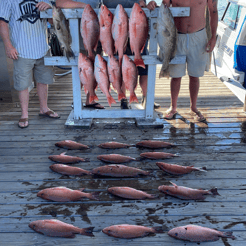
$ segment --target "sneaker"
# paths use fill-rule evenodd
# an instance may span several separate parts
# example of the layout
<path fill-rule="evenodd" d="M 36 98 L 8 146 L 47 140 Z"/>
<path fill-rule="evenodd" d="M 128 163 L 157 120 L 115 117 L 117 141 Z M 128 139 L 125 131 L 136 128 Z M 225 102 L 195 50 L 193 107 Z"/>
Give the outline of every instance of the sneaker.
<path fill-rule="evenodd" d="M 129 109 L 128 103 L 127 99 L 121 99 L 121 109 Z"/>
<path fill-rule="evenodd" d="M 142 105 L 145 109 L 146 103 L 146 97 L 144 96 L 142 96 Z M 160 104 L 154 102 L 154 109 L 156 109 L 160 108 Z"/>

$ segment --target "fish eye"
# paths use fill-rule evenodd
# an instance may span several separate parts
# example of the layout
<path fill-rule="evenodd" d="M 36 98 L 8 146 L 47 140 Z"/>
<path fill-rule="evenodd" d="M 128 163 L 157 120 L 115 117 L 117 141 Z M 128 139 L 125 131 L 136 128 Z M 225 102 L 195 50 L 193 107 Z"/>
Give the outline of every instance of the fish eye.
<path fill-rule="evenodd" d="M 112 231 L 108 230 L 108 234 L 109 233 Z"/>
<path fill-rule="evenodd" d="M 100 173 L 99 169 L 97 172 L 98 173 Z"/>
<path fill-rule="evenodd" d="M 44 193 L 39 194 L 42 196 L 44 196 Z"/>
<path fill-rule="evenodd" d="M 109 16 L 111 16 L 110 12 L 108 15 Z"/>
<path fill-rule="evenodd" d="M 139 12 L 142 13 L 142 11 Z"/>
<path fill-rule="evenodd" d="M 166 191 L 167 192 L 169 192 L 168 188 Z"/>
<path fill-rule="evenodd" d="M 175 233 L 175 236 L 178 236 L 178 233 Z"/>

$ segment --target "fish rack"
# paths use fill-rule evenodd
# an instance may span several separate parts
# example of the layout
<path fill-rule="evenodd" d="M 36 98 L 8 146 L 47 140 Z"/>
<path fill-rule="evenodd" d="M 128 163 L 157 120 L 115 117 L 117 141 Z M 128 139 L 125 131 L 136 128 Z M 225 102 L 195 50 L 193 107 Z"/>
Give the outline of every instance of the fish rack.
<path fill-rule="evenodd" d="M 80 49 L 79 47 L 80 29 L 80 25 L 79 20 L 83 14 L 83 9 L 62 9 L 65 16 L 69 21 L 70 27 L 70 31 L 72 38 L 72 43 L 71 47 L 75 54 L 75 58 L 71 58 L 69 62 L 66 57 L 58 56 L 45 56 L 45 66 L 71 66 L 72 72 L 73 94 L 73 109 L 68 117 L 65 125 L 69 127 L 84 128 L 90 128 L 93 119 L 103 118 L 109 119 L 130 118 L 134 118 L 136 123 L 140 127 L 163 127 L 164 120 L 159 118 L 157 114 L 154 110 L 154 97 L 155 91 L 156 69 L 156 64 L 163 64 L 158 60 L 157 53 L 157 32 L 156 28 L 158 12 L 158 8 L 152 11 L 151 11 L 144 7 L 145 14 L 149 19 L 150 26 L 149 31 L 149 55 L 142 56 L 145 64 L 148 65 L 148 80 L 146 100 L 146 107 L 144 108 L 139 104 L 135 104 L 131 105 L 131 109 L 123 109 L 125 110 L 117 109 L 91 110 L 83 107 L 81 99 L 81 88 L 78 70 L 78 57 Z M 190 12 L 190 7 L 171 7 L 170 9 L 174 17 L 182 17 L 189 16 Z M 185 63 L 186 57 L 184 56 L 176 56 L 169 64 L 181 64 Z M 52 18 L 52 10 L 50 9 L 45 11 L 41 12 L 41 18 Z M 126 8 L 125 10 L 130 17 L 131 8 Z M 114 14 L 115 9 L 108 9 Z M 99 9 L 94 9 L 98 15 Z M 107 55 L 103 58 L 107 60 Z M 133 56 L 128 56 L 132 59 L 133 59 Z"/>

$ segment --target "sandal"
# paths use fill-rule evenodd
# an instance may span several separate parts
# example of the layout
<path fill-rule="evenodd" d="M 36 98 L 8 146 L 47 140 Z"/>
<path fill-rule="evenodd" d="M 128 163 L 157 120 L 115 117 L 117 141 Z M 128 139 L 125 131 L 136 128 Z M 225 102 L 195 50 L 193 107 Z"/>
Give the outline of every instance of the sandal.
<path fill-rule="evenodd" d="M 51 115 L 56 113 L 52 110 L 50 110 L 44 113 L 40 113 L 39 116 L 43 116 L 51 118 L 56 119 L 60 118 L 59 114 L 58 116 L 51 116 Z"/>
<path fill-rule="evenodd" d="M 195 112 L 191 110 L 190 113 L 192 116 L 196 116 L 194 117 L 197 121 L 202 122 L 206 121 L 206 119 L 199 110 L 196 112 Z"/>
<path fill-rule="evenodd" d="M 169 109 L 169 111 L 168 109 L 165 113 L 167 114 L 162 118 L 169 120 L 170 120 L 174 119 L 176 115 L 178 112 L 177 111 L 173 112 L 171 112 L 173 111 Z"/>
<path fill-rule="evenodd" d="M 24 122 L 28 122 L 28 118 L 21 118 L 18 123 L 18 125 L 19 128 L 27 128 L 29 126 L 29 122 L 25 127 L 25 125 L 23 126 L 19 124 L 19 123 Z"/>

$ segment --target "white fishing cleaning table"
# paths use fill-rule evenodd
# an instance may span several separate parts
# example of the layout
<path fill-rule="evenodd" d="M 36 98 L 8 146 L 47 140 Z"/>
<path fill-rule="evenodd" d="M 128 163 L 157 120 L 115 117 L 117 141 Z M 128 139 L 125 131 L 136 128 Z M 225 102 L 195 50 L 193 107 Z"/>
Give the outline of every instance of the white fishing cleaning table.
<path fill-rule="evenodd" d="M 69 21 L 70 27 L 70 31 L 72 38 L 72 49 L 75 55 L 75 59 L 71 58 L 69 62 L 65 56 L 45 56 L 45 66 L 71 66 L 72 70 L 73 96 L 73 105 L 74 107 L 69 116 L 65 124 L 67 127 L 90 128 L 93 119 L 102 118 L 110 119 L 129 118 L 134 118 L 136 123 L 140 127 L 162 127 L 164 120 L 159 118 L 157 114 L 154 110 L 154 104 L 156 72 L 156 64 L 163 64 L 158 60 L 157 53 L 157 35 L 156 26 L 159 7 L 152 11 L 144 8 L 146 15 L 149 19 L 150 28 L 149 31 L 149 55 L 142 56 L 144 63 L 148 65 L 148 81 L 146 101 L 146 108 L 143 108 L 141 104 L 132 104 L 130 109 L 107 109 L 101 110 L 95 109 L 91 110 L 83 107 L 81 99 L 81 87 L 78 70 L 78 57 L 80 49 L 79 47 L 80 29 L 80 24 L 79 20 L 83 14 L 83 9 L 62 9 L 65 16 Z M 190 7 L 171 7 L 170 9 L 174 17 L 184 17 L 190 15 Z M 176 56 L 169 64 L 180 64 L 185 63 L 186 57 L 184 56 Z M 41 18 L 52 18 L 52 9 L 41 12 Z M 131 12 L 131 8 L 125 9 L 129 17 Z M 115 9 L 108 9 L 114 14 Z M 98 15 L 99 9 L 94 9 Z M 133 56 L 128 56 L 132 59 L 133 59 Z M 103 57 L 107 60 L 107 56 Z"/>

